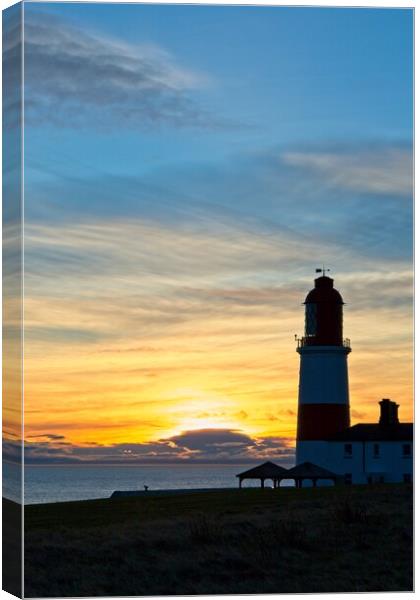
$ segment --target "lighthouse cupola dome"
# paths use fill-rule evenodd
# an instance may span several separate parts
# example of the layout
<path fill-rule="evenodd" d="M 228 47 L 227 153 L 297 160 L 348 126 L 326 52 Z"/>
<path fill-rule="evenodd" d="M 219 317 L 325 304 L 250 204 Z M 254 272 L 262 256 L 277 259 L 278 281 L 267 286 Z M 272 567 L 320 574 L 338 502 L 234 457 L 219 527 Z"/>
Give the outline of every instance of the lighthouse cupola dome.
<path fill-rule="evenodd" d="M 306 345 L 342 345 L 343 341 L 343 300 L 341 295 L 334 287 L 334 279 L 324 275 L 315 279 L 315 286 L 307 295 L 305 301 L 305 341 Z"/>
<path fill-rule="evenodd" d="M 327 302 L 340 304 L 344 304 L 341 295 L 334 287 L 334 280 L 327 276 L 320 276 L 314 280 L 315 287 L 307 294 L 304 304 L 312 303 Z"/>

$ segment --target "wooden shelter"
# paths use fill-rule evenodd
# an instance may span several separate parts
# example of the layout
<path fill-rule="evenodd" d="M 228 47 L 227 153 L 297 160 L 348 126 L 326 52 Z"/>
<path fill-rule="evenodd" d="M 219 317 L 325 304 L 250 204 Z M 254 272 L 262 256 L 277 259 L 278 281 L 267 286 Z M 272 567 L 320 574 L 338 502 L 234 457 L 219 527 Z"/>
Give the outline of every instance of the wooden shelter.
<path fill-rule="evenodd" d="M 269 461 L 258 466 L 236 475 L 239 479 L 239 487 L 242 488 L 242 481 L 246 479 L 256 479 L 261 481 L 261 488 L 264 488 L 264 483 L 266 479 L 272 480 L 274 488 L 279 487 L 282 479 L 290 479 L 289 472 L 288 470 Z"/>
<path fill-rule="evenodd" d="M 294 479 L 296 487 L 302 487 L 302 482 L 307 479 L 312 481 L 314 488 L 317 484 L 318 480 L 322 479 L 327 480 L 332 480 L 335 485 L 340 478 L 339 475 L 310 462 L 305 462 L 288 470 L 287 473 L 289 479 Z"/>

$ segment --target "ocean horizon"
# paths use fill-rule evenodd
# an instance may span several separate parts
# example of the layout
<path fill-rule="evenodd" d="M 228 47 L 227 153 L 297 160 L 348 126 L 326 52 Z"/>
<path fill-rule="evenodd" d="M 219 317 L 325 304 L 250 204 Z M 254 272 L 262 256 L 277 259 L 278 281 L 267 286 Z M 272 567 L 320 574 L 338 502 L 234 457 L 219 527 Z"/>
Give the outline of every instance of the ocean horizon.
<path fill-rule="evenodd" d="M 148 491 L 170 489 L 219 488 L 238 488 L 236 474 L 253 467 L 251 463 L 231 465 L 198 464 L 192 465 L 123 465 L 57 465 L 51 466 L 25 465 L 24 474 L 24 505 L 34 504 L 108 498 L 115 490 L 144 490 L 144 486 L 148 486 Z M 14 465 L 6 462 L 4 466 L 8 475 L 6 479 L 9 485 L 3 487 L 3 497 L 20 502 L 21 481 Z M 256 480 L 250 480 L 243 483 L 243 487 L 259 487 L 260 483 Z M 270 487 L 270 482 L 266 481 L 266 487 Z M 283 466 L 291 467 L 292 463 Z"/>

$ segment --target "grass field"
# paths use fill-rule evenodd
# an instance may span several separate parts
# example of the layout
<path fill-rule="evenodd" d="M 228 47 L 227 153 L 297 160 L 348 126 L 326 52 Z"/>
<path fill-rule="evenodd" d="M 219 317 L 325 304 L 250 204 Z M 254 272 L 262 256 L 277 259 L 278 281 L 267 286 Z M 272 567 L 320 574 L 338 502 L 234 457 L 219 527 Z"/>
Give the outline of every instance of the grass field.
<path fill-rule="evenodd" d="M 281 488 L 277 490 L 247 489 L 150 498 L 127 498 L 28 506 L 25 511 L 25 596 L 68 596 L 306 592 L 412 590 L 412 486 L 383 485 L 308 489 Z"/>

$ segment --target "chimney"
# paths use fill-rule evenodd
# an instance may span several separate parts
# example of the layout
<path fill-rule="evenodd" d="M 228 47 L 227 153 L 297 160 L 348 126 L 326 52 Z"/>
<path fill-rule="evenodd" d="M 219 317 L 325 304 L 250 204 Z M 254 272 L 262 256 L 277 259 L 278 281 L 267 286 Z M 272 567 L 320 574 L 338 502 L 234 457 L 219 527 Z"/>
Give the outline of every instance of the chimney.
<path fill-rule="evenodd" d="M 379 402 L 380 408 L 380 416 L 379 425 L 395 425 L 399 423 L 398 415 L 398 411 L 399 405 L 395 402 L 389 399 L 384 399 Z"/>

